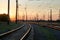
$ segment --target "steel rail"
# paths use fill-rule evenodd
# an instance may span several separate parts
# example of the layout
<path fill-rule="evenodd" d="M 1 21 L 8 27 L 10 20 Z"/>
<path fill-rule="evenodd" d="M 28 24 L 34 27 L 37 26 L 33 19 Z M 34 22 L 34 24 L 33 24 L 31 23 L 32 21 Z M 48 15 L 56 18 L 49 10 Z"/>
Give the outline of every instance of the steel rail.
<path fill-rule="evenodd" d="M 8 34 L 13 32 L 17 30 L 22 28 L 24 25 L 23 25 L 19 27 L 10 31 L 0 34 L 0 38 L 1 37 Z"/>
<path fill-rule="evenodd" d="M 27 36 L 27 34 L 28 36 L 31 30 L 31 25 L 29 23 L 29 28 L 25 34 L 21 37 L 22 38 L 18 40 L 27 40 L 25 39 Z"/>

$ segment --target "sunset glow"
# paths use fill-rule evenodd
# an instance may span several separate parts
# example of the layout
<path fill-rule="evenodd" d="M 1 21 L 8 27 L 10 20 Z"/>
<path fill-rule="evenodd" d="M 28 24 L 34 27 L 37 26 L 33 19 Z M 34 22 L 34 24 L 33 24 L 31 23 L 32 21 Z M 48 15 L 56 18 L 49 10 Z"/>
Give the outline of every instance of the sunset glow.
<path fill-rule="evenodd" d="M 18 19 L 22 19 L 22 16 L 25 15 L 26 16 L 25 8 L 26 6 L 27 10 L 28 19 L 34 19 L 34 18 L 38 12 L 39 18 L 39 19 L 43 19 L 43 13 L 45 16 L 45 20 L 48 20 L 48 14 L 50 11 L 51 8 L 53 10 L 52 14 L 53 12 L 53 20 L 59 19 L 58 18 L 58 17 L 60 6 L 60 0 L 41 0 L 39 1 L 35 0 L 31 1 L 27 0 L 18 0 L 19 2 L 18 17 Z M 10 16 L 11 20 L 15 20 L 16 8 L 16 2 L 15 1 L 17 0 L 10 0 Z M 8 7 L 7 6 L 8 0 L 0 0 L 0 14 L 6 13 L 7 15 L 7 9 Z M 25 17 L 24 19 L 26 19 Z"/>

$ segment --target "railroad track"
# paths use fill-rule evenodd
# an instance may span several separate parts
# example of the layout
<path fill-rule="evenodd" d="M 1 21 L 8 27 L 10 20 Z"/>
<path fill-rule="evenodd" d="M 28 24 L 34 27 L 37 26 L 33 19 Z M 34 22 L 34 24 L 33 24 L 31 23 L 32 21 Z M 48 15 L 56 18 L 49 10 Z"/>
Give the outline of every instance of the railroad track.
<path fill-rule="evenodd" d="M 15 29 L 2 34 L 0 34 L 0 38 L 0 40 L 4 40 L 6 39 L 1 39 L 2 38 L 8 35 L 10 35 L 10 34 L 15 32 L 16 31 L 21 30 L 19 29 L 24 28 L 24 25 L 23 25 L 20 27 Z M 25 35 L 23 35 L 18 39 L 21 40 L 25 40 L 28 36 L 31 30 L 31 27 L 29 23 L 29 28 L 27 30 L 24 34 Z"/>
<path fill-rule="evenodd" d="M 24 25 L 23 25 L 19 27 L 10 31 L 0 34 L 0 38 L 1 37 L 5 35 L 9 34 L 17 30 L 22 28 Z"/>
<path fill-rule="evenodd" d="M 48 26 L 48 27 L 56 30 L 60 30 L 60 27 L 58 26 Z"/>
<path fill-rule="evenodd" d="M 52 25 L 53 26 L 45 25 L 43 26 L 46 27 L 51 28 L 56 30 L 60 30 L 60 26 L 56 26 Z"/>
<path fill-rule="evenodd" d="M 29 28 L 23 36 L 22 36 L 20 40 L 26 40 L 27 36 L 28 37 L 31 30 L 31 25 L 29 23 Z"/>

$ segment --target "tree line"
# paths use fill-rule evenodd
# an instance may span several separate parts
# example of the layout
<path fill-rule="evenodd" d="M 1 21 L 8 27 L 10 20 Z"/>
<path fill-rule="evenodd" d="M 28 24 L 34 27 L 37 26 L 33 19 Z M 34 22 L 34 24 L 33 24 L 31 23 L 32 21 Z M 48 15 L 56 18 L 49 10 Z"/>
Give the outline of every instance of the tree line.
<path fill-rule="evenodd" d="M 0 14 L 0 21 L 3 22 L 7 22 L 8 20 L 8 14 Z"/>

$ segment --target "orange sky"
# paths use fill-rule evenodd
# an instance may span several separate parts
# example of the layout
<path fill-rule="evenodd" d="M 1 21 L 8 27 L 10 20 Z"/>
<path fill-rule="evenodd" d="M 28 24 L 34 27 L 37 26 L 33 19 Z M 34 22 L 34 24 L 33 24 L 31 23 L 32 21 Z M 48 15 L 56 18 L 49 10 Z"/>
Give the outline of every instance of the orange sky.
<path fill-rule="evenodd" d="M 27 1 L 23 0 L 18 0 L 19 2 L 18 17 L 20 19 L 22 19 L 23 14 L 26 15 L 25 9 L 23 8 L 27 7 L 27 11 L 28 19 L 33 19 L 33 17 L 35 17 L 38 12 L 39 16 L 39 19 L 43 19 L 43 14 L 45 14 L 46 18 L 45 16 L 46 21 L 48 19 L 48 15 L 50 8 L 54 11 L 52 12 L 53 14 L 53 20 L 54 20 L 58 19 L 58 15 L 60 7 L 60 1 L 59 3 L 60 0 L 54 0 L 52 3 L 52 0 L 48 0 L 50 1 L 46 0 L 35 1 L 31 1 L 25 0 Z M 15 0 L 10 0 L 10 18 L 13 20 L 15 20 L 16 9 L 15 5 L 16 6 Z M 6 13 L 7 15 L 7 0 L 0 0 L 0 13 Z"/>

